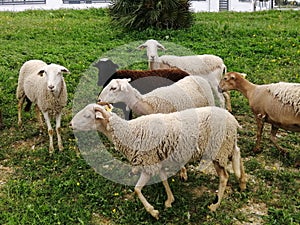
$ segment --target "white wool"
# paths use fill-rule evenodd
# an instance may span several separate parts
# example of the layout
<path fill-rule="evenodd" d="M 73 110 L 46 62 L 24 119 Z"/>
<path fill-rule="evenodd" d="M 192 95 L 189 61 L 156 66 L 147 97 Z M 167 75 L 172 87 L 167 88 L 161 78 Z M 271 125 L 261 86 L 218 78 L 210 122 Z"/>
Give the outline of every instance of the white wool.
<path fill-rule="evenodd" d="M 198 76 L 189 76 L 180 80 L 172 85 L 165 87 L 158 88 L 147 94 L 143 95 L 142 101 L 146 102 L 151 105 L 156 113 L 166 113 L 183 110 L 189 108 L 201 107 L 206 106 L 212 106 L 215 104 L 211 88 L 207 81 L 202 78 Z"/>
<path fill-rule="evenodd" d="M 273 96 L 285 105 L 291 105 L 294 109 L 297 116 L 300 112 L 300 85 L 299 83 L 295 83 L 279 82 L 280 83 L 276 83 L 268 85 L 268 90 L 272 95 Z"/>
<path fill-rule="evenodd" d="M 205 162 L 201 164 L 202 169 L 205 169 L 209 162 L 215 160 L 219 162 L 221 166 L 226 166 L 229 158 L 232 156 L 237 136 L 237 130 L 238 124 L 232 115 L 225 110 L 217 107 L 202 107 L 204 108 L 190 109 L 168 114 L 154 114 L 143 116 L 130 121 L 126 121 L 113 114 L 109 122 L 110 131 L 112 134 L 112 140 L 118 150 L 124 153 L 133 166 L 140 166 L 150 174 L 154 175 L 166 164 L 174 166 L 178 169 L 189 161 L 205 159 Z"/>

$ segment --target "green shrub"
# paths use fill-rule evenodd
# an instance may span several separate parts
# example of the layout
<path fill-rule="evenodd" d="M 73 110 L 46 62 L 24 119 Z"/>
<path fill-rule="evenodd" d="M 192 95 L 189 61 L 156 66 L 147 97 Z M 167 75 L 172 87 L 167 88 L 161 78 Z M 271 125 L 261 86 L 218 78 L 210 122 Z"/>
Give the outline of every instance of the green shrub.
<path fill-rule="evenodd" d="M 189 10 L 191 2 L 190 0 L 112 0 L 112 4 L 110 8 L 110 13 L 112 21 L 119 25 L 128 29 L 143 30 L 149 28 L 169 29 L 173 29 L 186 28 L 191 26 L 192 22 L 192 15 Z"/>

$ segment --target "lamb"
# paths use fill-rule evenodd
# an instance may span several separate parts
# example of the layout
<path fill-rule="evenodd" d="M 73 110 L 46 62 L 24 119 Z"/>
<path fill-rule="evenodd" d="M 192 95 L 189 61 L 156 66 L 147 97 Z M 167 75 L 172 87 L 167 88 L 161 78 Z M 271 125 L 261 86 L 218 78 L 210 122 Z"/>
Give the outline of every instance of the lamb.
<path fill-rule="evenodd" d="M 137 47 L 138 49 L 142 49 L 146 48 L 148 57 L 149 69 L 157 69 L 174 68 L 178 68 L 185 71 L 190 74 L 195 75 L 201 76 L 208 81 L 211 86 L 213 90 L 214 95 L 217 97 L 218 101 L 216 104 L 223 108 L 226 107 L 231 113 L 231 102 L 229 93 L 222 93 L 218 90 L 218 86 L 221 79 L 222 79 L 223 73 L 226 73 L 226 67 L 223 61 L 220 57 L 213 55 L 206 54 L 202 55 L 185 56 L 165 55 L 159 57 L 157 51 L 159 49 L 166 50 L 164 46 L 157 41 L 152 39 L 151 39 Z"/>
<path fill-rule="evenodd" d="M 135 186 L 135 192 L 147 211 L 155 218 L 158 219 L 159 213 L 146 199 L 141 192 L 144 187 L 152 176 L 159 174 L 165 188 L 167 195 L 167 199 L 165 202 L 165 207 L 171 207 L 175 199 L 167 181 L 168 175 L 164 168 L 176 167 L 178 169 L 190 161 L 200 161 L 200 164 L 206 161 L 213 162 L 215 168 L 220 179 L 216 203 L 209 206 L 210 211 L 215 211 L 219 206 L 225 190 L 229 176 L 225 168 L 229 160 L 231 160 L 236 177 L 239 181 L 240 189 L 243 190 L 246 188 L 246 177 L 237 142 L 237 133 L 238 123 L 233 116 L 226 110 L 216 107 L 207 107 L 188 109 L 180 112 L 176 112 L 168 114 L 153 114 L 139 117 L 129 121 L 120 118 L 114 113 L 106 111 L 103 106 L 95 104 L 89 104 L 75 115 L 70 124 L 74 131 L 79 130 L 85 131 L 92 130 L 97 130 L 103 133 L 115 146 L 116 150 L 124 154 L 134 168 L 139 168 L 141 172 L 139 179 Z"/>
<path fill-rule="evenodd" d="M 123 102 L 138 115 L 145 115 L 155 113 L 168 113 L 183 110 L 183 109 L 214 105 L 214 98 L 210 87 L 207 81 L 198 76 L 188 76 L 171 85 L 158 88 L 148 93 L 143 95 L 129 84 L 130 79 L 116 79 L 111 81 L 101 92 L 98 99 L 100 101 L 105 101 L 111 103 Z"/>
<path fill-rule="evenodd" d="M 35 107 L 37 117 L 41 130 L 43 126 L 43 122 L 40 113 L 41 110 L 47 125 L 50 143 L 48 152 L 53 153 L 54 149 L 53 144 L 53 131 L 50 120 L 51 117 L 55 117 L 56 121 L 56 130 L 59 150 L 64 150 L 60 133 L 61 127 L 61 122 L 62 110 L 67 103 L 67 89 L 62 73 L 69 73 L 69 70 L 60 65 L 52 64 L 47 65 L 46 63 L 40 60 L 29 60 L 23 64 L 20 70 L 17 89 L 18 109 L 18 125 L 22 126 L 22 117 L 21 113 L 24 101 L 26 100 L 27 104 L 24 111 L 29 111 L 31 104 L 32 103 L 36 104 Z"/>
<path fill-rule="evenodd" d="M 256 119 L 257 127 L 257 137 L 256 144 L 254 148 L 254 152 L 260 152 L 261 148 L 260 143 L 264 125 L 265 122 L 271 124 L 271 135 L 270 139 L 277 149 L 283 153 L 287 152 L 277 144 L 276 135 L 279 128 L 300 133 L 300 83 L 287 83 L 283 82 L 261 85 L 257 85 L 250 82 L 244 78 L 243 74 L 235 72 L 229 72 L 224 77 L 220 83 L 220 88 L 225 91 L 232 90 L 240 91 L 248 100 L 252 111 Z"/>

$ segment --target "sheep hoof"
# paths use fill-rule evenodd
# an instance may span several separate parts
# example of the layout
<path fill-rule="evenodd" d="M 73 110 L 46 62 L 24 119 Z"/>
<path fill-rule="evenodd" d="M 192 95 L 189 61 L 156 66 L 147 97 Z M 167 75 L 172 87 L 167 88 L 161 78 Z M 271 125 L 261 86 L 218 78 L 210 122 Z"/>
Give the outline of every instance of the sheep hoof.
<path fill-rule="evenodd" d="M 172 203 L 176 200 L 173 198 L 170 200 L 166 200 L 165 203 L 165 208 L 171 208 L 172 207 Z"/>
<path fill-rule="evenodd" d="M 52 154 L 54 153 L 54 148 L 55 147 L 51 146 L 49 148 L 49 153 Z"/>
<path fill-rule="evenodd" d="M 212 204 L 209 206 L 207 207 L 211 210 L 209 211 L 215 212 L 218 207 L 218 205 L 216 204 Z"/>
<path fill-rule="evenodd" d="M 159 211 L 158 210 L 154 210 L 154 209 L 150 211 L 150 214 L 155 218 L 158 220 L 159 218 Z"/>
<path fill-rule="evenodd" d="M 64 148 L 62 145 L 58 146 L 59 150 L 59 151 L 63 151 L 64 149 Z"/>

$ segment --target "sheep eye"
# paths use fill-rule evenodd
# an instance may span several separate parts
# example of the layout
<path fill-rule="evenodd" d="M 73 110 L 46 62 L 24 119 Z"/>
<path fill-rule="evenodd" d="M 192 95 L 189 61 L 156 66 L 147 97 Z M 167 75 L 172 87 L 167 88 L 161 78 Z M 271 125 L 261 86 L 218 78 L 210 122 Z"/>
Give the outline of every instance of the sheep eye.
<path fill-rule="evenodd" d="M 89 115 L 85 114 L 84 117 L 85 118 L 89 119 L 90 117 L 91 119 L 91 115 Z"/>
<path fill-rule="evenodd" d="M 113 91 L 117 89 L 116 87 L 111 87 L 110 90 Z"/>

